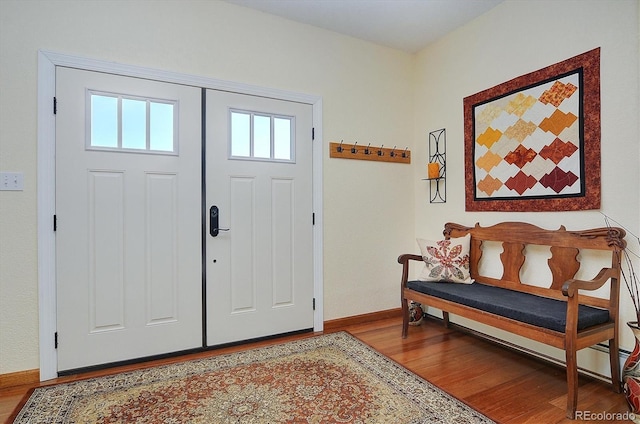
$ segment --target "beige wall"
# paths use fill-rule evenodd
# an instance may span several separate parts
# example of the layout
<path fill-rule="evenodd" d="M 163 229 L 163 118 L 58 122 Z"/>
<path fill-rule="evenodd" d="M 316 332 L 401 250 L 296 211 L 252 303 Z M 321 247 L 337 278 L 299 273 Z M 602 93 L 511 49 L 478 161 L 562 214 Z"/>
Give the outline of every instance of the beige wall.
<path fill-rule="evenodd" d="M 36 199 L 36 73 L 38 49 L 323 96 L 324 161 L 324 313 L 327 320 L 398 307 L 399 267 L 395 261 L 399 253 L 416 250 L 414 236 L 439 237 L 444 221 L 492 223 L 506 219 L 524 220 L 551 227 L 564 222 L 578 227 L 602 225 L 599 212 L 509 214 L 464 212 L 462 97 L 598 46 L 602 47 L 602 81 L 603 211 L 638 231 L 638 179 L 638 1 L 584 1 L 508 1 L 414 56 L 224 3 L 212 1 L 49 2 L 0 0 L 0 169 L 25 173 L 25 191 L 0 193 L 0 374 L 38 367 L 38 324 Z M 428 131 L 447 127 L 448 147 L 447 204 L 428 204 L 428 188 L 422 180 Z M 339 141 L 405 146 L 413 149 L 414 164 L 408 165 L 328 159 L 328 142 Z M 628 337 L 622 345 L 631 347 Z"/>
<path fill-rule="evenodd" d="M 413 56 L 218 1 L 0 1 L 0 8 L 0 170 L 25 172 L 25 190 L 21 192 L 0 192 L 0 366 L 0 374 L 38 367 L 38 322 L 36 200 L 36 77 L 38 48 L 51 51 L 322 96 L 325 146 L 331 140 L 389 145 L 411 145 L 413 112 L 412 97 Z M 397 254 L 410 248 L 413 228 L 411 166 L 407 165 L 328 159 L 328 146 L 324 151 L 324 288 L 325 320 L 398 307 Z M 362 287 L 368 287 L 370 296 L 362 297 Z"/>
<path fill-rule="evenodd" d="M 537 0 L 533 1 L 507 0 L 494 9 L 421 51 L 417 57 L 415 94 L 416 98 L 416 154 L 426 157 L 427 132 L 443 127 L 447 128 L 447 204 L 428 204 L 428 186 L 417 184 L 415 190 L 416 234 L 427 237 L 439 237 L 444 222 L 451 221 L 473 226 L 477 221 L 486 226 L 501 221 L 525 221 L 547 228 L 557 228 L 564 223 L 570 230 L 604 226 L 603 216 L 597 211 L 540 213 L 465 212 L 464 187 L 464 159 L 463 98 L 519 76 L 561 61 L 597 47 L 601 47 L 601 100 L 602 212 L 617 220 L 635 234 L 640 234 L 639 221 L 640 192 L 638 188 L 639 172 L 639 47 L 638 38 L 639 16 L 637 0 L 564 0 Z M 633 346 L 632 335 L 623 322 L 634 320 L 632 303 L 625 289 L 621 289 L 621 323 L 622 347 L 631 350 Z M 414 166 L 416 182 L 424 171 Z M 636 253 L 640 251 L 639 243 L 629 240 Z M 588 359 L 579 364 L 587 366 Z"/>

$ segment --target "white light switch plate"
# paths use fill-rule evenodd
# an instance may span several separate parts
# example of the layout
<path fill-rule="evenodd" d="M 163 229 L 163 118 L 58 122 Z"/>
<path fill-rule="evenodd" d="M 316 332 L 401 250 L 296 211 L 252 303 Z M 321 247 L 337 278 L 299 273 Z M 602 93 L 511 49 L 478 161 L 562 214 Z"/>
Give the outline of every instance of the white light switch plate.
<path fill-rule="evenodd" d="M 0 191 L 22 191 L 24 188 L 24 177 L 22 172 L 0 172 Z"/>

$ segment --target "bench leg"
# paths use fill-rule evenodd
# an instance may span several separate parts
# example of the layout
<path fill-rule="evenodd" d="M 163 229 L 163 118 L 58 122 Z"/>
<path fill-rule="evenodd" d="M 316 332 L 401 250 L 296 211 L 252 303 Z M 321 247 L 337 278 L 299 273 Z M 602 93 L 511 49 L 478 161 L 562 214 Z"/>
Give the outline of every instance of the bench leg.
<path fill-rule="evenodd" d="M 445 328 L 449 328 L 449 313 L 445 311 L 442 312 L 443 316 L 443 323 Z"/>
<path fill-rule="evenodd" d="M 408 300 L 404 298 L 403 297 L 401 302 L 403 319 L 402 330 L 402 339 L 406 338 L 408 333 L 409 315 Z"/>
<path fill-rule="evenodd" d="M 578 393 L 578 382 L 577 359 L 575 350 L 567 348 L 566 353 L 567 384 L 568 387 L 566 413 L 566 417 L 572 420 L 574 419 L 577 407 Z"/>
<path fill-rule="evenodd" d="M 621 393 L 621 381 L 620 374 L 619 353 L 618 344 L 616 338 L 609 340 L 609 351 L 611 370 L 611 378 L 613 391 L 617 393 Z"/>

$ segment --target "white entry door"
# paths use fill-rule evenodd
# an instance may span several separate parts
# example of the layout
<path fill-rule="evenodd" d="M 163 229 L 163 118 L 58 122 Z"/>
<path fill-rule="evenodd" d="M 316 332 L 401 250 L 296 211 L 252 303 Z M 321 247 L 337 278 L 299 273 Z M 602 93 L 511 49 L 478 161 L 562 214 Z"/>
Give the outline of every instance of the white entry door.
<path fill-rule="evenodd" d="M 57 228 L 56 235 L 58 371 L 67 370 L 172 352 L 202 346 L 201 147 L 201 89 L 140 79 L 58 67 L 56 71 L 56 206 Z"/>
<path fill-rule="evenodd" d="M 208 90 L 206 105 L 206 203 L 209 215 L 206 249 L 207 269 L 206 301 L 207 305 L 207 344 L 211 346 L 313 328 L 312 157 L 312 107 L 306 104 L 218 91 Z"/>

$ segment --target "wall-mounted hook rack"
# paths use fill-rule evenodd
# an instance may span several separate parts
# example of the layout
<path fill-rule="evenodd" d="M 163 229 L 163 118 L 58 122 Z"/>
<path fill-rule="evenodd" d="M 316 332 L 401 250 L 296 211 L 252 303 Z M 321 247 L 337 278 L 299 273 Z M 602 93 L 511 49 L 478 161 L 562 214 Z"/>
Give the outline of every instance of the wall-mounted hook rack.
<path fill-rule="evenodd" d="M 407 147 L 401 151 L 396 151 L 396 145 L 392 148 L 384 148 L 384 144 L 379 147 L 372 147 L 370 142 L 366 148 L 357 148 L 358 143 L 352 144 L 334 142 L 330 142 L 330 158 L 353 159 L 375 161 L 400 163 L 411 164 L 411 152 Z"/>

